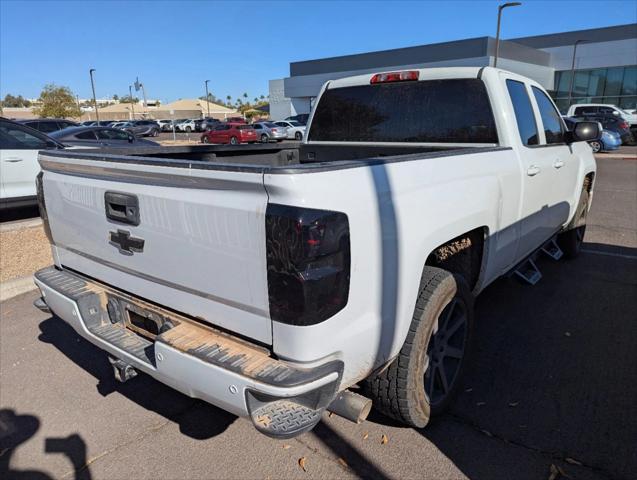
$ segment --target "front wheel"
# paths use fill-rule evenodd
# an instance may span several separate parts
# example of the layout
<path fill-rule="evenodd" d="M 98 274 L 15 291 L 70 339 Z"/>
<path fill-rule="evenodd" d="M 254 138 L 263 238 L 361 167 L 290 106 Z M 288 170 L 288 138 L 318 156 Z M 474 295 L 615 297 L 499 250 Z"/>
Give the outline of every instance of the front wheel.
<path fill-rule="evenodd" d="M 186 126 L 188 127 L 185 127 L 185 131 L 188 133 L 191 133 L 192 132 L 192 128 L 190 126 Z"/>
<path fill-rule="evenodd" d="M 235 136 L 231 137 L 230 142 L 231 145 L 238 145 L 239 143 L 237 137 L 233 137 Z"/>
<path fill-rule="evenodd" d="M 206 144 L 210 143 L 210 141 L 208 137 L 206 136 L 202 136 L 201 142 Z"/>
<path fill-rule="evenodd" d="M 600 141 L 592 141 L 588 144 L 592 147 L 593 153 L 599 153 L 602 149 L 602 145 Z"/>
<path fill-rule="evenodd" d="M 262 144 L 263 143 L 267 143 L 269 139 L 269 138 L 266 134 L 262 134 L 260 138 Z"/>
<path fill-rule="evenodd" d="M 453 399 L 459 387 L 467 358 L 473 321 L 473 297 L 464 279 L 439 268 L 425 267 L 421 279 L 418 298 L 407 337 L 398 355 L 387 368 L 365 381 L 365 388 L 372 398 L 375 408 L 384 414 L 408 425 L 420 428 L 426 426 L 431 418 L 443 412 Z"/>

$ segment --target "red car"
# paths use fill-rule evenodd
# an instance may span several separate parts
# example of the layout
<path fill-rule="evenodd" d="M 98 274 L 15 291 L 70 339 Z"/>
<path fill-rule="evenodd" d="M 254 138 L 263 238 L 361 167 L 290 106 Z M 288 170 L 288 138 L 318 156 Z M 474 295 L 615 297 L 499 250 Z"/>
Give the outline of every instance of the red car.
<path fill-rule="evenodd" d="M 247 121 L 242 117 L 228 117 L 225 121 L 228 123 L 232 123 L 247 124 Z"/>
<path fill-rule="evenodd" d="M 207 143 L 226 144 L 237 145 L 241 143 L 253 143 L 257 142 L 257 135 L 252 125 L 249 125 L 237 123 L 223 123 L 215 126 L 210 130 L 203 134 L 201 138 L 201 143 Z"/>

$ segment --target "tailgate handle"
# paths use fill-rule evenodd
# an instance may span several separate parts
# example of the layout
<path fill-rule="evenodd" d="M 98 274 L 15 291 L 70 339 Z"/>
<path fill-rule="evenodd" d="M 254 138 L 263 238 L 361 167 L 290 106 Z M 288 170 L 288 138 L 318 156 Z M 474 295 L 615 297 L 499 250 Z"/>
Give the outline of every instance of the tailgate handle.
<path fill-rule="evenodd" d="M 136 226 L 140 224 L 139 203 L 137 196 L 131 194 L 116 192 L 107 192 L 105 194 L 105 209 L 107 218 L 116 222 L 132 225 Z"/>

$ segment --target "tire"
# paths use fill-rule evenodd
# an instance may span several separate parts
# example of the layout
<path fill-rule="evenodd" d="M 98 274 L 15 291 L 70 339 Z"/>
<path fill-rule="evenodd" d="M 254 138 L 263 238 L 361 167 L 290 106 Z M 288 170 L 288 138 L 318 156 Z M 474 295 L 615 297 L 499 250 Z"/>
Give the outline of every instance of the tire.
<path fill-rule="evenodd" d="M 301 141 L 303 136 L 301 132 L 296 132 L 295 134 L 295 138 L 297 141 Z"/>
<path fill-rule="evenodd" d="M 232 145 L 238 145 L 239 143 L 238 139 L 236 138 L 238 137 L 233 136 L 232 138 L 231 136 L 230 143 Z"/>
<path fill-rule="evenodd" d="M 602 145 L 600 141 L 593 141 L 589 142 L 589 144 L 591 147 L 593 151 L 593 153 L 599 153 L 602 149 Z"/>
<path fill-rule="evenodd" d="M 564 253 L 566 258 L 573 259 L 579 255 L 582 246 L 586 228 L 586 220 L 588 211 L 590 195 L 586 186 L 581 193 L 579 202 L 574 216 L 566 231 L 559 234 L 557 238 L 557 243 Z"/>
<path fill-rule="evenodd" d="M 185 131 L 186 133 L 190 133 L 192 132 L 192 128 L 190 126 L 186 126 L 188 127 L 185 127 Z"/>
<path fill-rule="evenodd" d="M 268 135 L 264 134 L 262 134 L 260 138 L 261 143 L 268 143 L 269 139 Z"/>
<path fill-rule="evenodd" d="M 457 393 L 468 356 L 473 320 L 473 298 L 465 279 L 438 268 L 425 267 L 422 275 L 417 302 L 406 340 L 397 357 L 383 370 L 367 379 L 363 387 L 371 397 L 375 408 L 382 413 L 410 426 L 421 428 L 427 425 L 431 418 L 443 412 Z M 447 328 L 452 328 L 451 333 L 447 333 Z"/>
<path fill-rule="evenodd" d="M 209 138 L 205 135 L 201 137 L 203 138 L 201 139 L 202 143 L 208 144 L 210 143 Z"/>
<path fill-rule="evenodd" d="M 159 132 L 158 130 L 154 130 L 152 136 L 155 137 L 159 136 Z"/>

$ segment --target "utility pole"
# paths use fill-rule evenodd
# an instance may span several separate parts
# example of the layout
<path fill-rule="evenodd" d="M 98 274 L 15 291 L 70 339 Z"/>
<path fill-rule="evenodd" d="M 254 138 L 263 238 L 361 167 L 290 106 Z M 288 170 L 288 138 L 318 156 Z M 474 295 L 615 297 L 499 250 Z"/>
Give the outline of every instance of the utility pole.
<path fill-rule="evenodd" d="M 207 117 L 210 118 L 210 111 L 208 87 L 208 84 L 210 80 L 205 80 L 206 101 L 207 107 Z"/>
<path fill-rule="evenodd" d="M 78 108 L 79 118 L 79 119 L 81 123 L 82 112 L 79 99 L 79 95 L 76 95 L 76 100 Z"/>
<path fill-rule="evenodd" d="M 574 83 L 575 64 L 576 58 L 577 45 L 586 41 L 581 39 L 575 41 L 574 45 L 572 58 L 571 75 L 569 89 L 568 101 L 569 102 L 569 108 L 572 102 L 572 94 Z"/>
<path fill-rule="evenodd" d="M 132 95 L 132 87 L 133 86 L 129 85 L 129 98 L 131 105 L 132 116 L 132 120 L 135 120 L 134 103 Z"/>
<path fill-rule="evenodd" d="M 140 83 L 140 87 L 142 91 L 143 96 L 144 104 L 143 104 L 146 115 L 148 115 L 148 109 L 147 102 L 144 85 L 143 83 Z"/>
<path fill-rule="evenodd" d="M 499 6 L 498 9 L 497 30 L 496 35 L 496 43 L 494 63 L 494 67 L 497 67 L 497 62 L 499 54 L 500 31 L 502 10 L 508 7 L 520 6 L 522 2 L 510 2 Z"/>
<path fill-rule="evenodd" d="M 93 72 L 97 70 L 94 69 L 90 69 L 90 72 L 89 70 L 91 81 L 94 104 L 94 106 L 96 115 L 96 119 L 99 126 L 99 116 L 97 104 L 96 99 L 95 89 L 93 76 Z"/>

